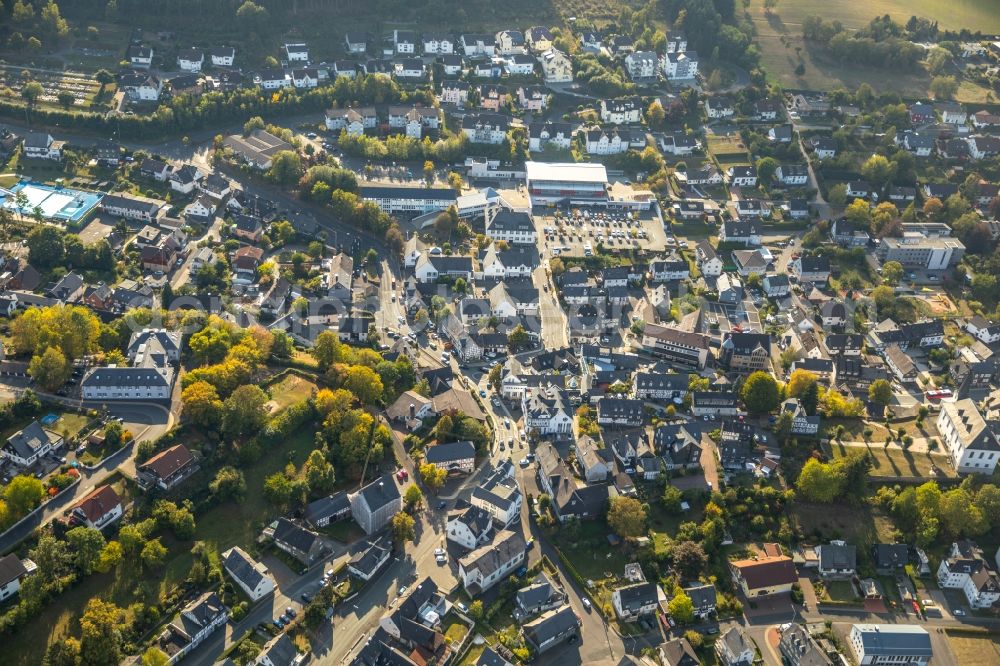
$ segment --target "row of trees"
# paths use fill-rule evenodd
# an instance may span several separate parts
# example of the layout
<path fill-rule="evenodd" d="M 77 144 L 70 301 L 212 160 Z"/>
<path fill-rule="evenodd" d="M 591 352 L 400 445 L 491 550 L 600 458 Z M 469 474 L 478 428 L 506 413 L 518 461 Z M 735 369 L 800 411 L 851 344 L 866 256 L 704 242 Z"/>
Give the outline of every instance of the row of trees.
<path fill-rule="evenodd" d="M 982 535 L 1000 524 L 1000 487 L 990 483 L 981 483 L 971 477 L 967 477 L 960 486 L 943 491 L 934 480 L 915 487 L 899 488 L 881 487 L 875 495 L 875 503 L 890 512 L 902 532 L 922 546 L 928 546 L 940 537 L 949 539 Z"/>

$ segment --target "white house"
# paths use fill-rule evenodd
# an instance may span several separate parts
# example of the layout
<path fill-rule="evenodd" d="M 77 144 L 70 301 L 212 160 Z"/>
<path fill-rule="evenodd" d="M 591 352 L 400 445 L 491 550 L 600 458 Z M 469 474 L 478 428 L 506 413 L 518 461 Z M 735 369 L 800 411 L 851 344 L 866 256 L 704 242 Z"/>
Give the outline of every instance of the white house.
<path fill-rule="evenodd" d="M 52 160 L 57 161 L 62 159 L 62 149 L 65 144 L 63 141 L 55 141 L 50 134 L 43 132 L 28 132 L 25 136 L 22 145 L 23 154 L 26 158 Z"/>
<path fill-rule="evenodd" d="M 997 435 L 986 421 L 972 400 L 967 398 L 953 402 L 942 403 L 937 425 L 954 468 L 958 473 L 975 473 L 991 475 L 1000 459 L 1000 442 Z"/>
<path fill-rule="evenodd" d="M 496 536 L 493 542 L 471 552 L 459 559 L 458 575 L 466 592 L 471 596 L 476 596 L 496 585 L 525 562 L 525 541 L 519 533 L 503 529 Z"/>
<path fill-rule="evenodd" d="M 31 560 L 22 560 L 12 553 L 0 558 L 0 601 L 6 600 L 19 592 L 22 581 L 31 573 L 35 571 L 37 567 Z"/>
<path fill-rule="evenodd" d="M 642 106 L 637 98 L 622 98 L 624 99 L 601 100 L 600 113 L 601 120 L 606 123 L 616 124 L 633 123 L 639 123 L 642 117 Z"/>
<path fill-rule="evenodd" d="M 993 564 L 985 558 L 982 550 L 974 541 L 962 540 L 953 544 L 947 556 L 941 560 L 937 573 L 937 580 L 940 588 L 961 589 L 965 595 L 970 606 L 975 609 L 987 609 L 1000 600 L 1000 578 L 994 569 Z"/>
<path fill-rule="evenodd" d="M 268 568 L 255 560 L 239 547 L 234 547 L 222 553 L 223 567 L 236 584 L 255 602 L 275 591 L 276 583 Z"/>
<path fill-rule="evenodd" d="M 285 52 L 287 61 L 290 63 L 303 63 L 309 61 L 309 53 L 307 44 L 301 43 L 287 43 L 282 47 Z"/>
<path fill-rule="evenodd" d="M 656 77 L 659 69 L 659 58 L 656 53 L 647 51 L 641 51 L 628 54 L 625 58 L 625 68 L 629 75 L 633 80 L 646 79 L 651 79 Z"/>
<path fill-rule="evenodd" d="M 573 76 L 572 63 L 569 57 L 557 49 L 551 48 L 538 56 L 543 72 L 543 77 L 546 83 L 567 83 L 573 81 Z"/>
<path fill-rule="evenodd" d="M 493 518 L 490 513 L 477 506 L 471 506 L 465 510 L 450 517 L 446 525 L 446 538 L 469 551 L 473 550 L 488 543 L 493 527 Z"/>
<path fill-rule="evenodd" d="M 658 585 L 653 582 L 642 582 L 617 588 L 612 593 L 612 604 L 619 619 L 627 621 L 634 621 L 643 616 L 651 614 L 658 608 L 661 592 Z"/>
<path fill-rule="evenodd" d="M 194 48 L 189 48 L 180 52 L 177 57 L 177 65 L 180 70 L 188 72 L 197 73 L 201 71 L 204 63 L 204 51 Z"/>
<path fill-rule="evenodd" d="M 210 50 L 210 58 L 213 66 L 220 67 L 233 67 L 235 56 L 235 48 L 230 46 L 222 46 Z"/>
<path fill-rule="evenodd" d="M 520 486 L 515 477 L 514 464 L 508 460 L 501 463 L 495 469 L 487 478 L 474 488 L 469 501 L 472 506 L 480 508 L 491 515 L 495 524 L 506 526 L 519 519 L 523 500 Z"/>
<path fill-rule="evenodd" d="M 522 399 L 522 409 L 525 419 L 525 430 L 536 430 L 540 435 L 563 434 L 570 433 L 572 429 L 574 410 L 565 391 L 552 386 L 534 388 L 526 391 Z"/>
<path fill-rule="evenodd" d="M 391 474 L 385 474 L 362 488 L 356 493 L 349 495 L 352 515 L 365 532 L 369 534 L 376 532 L 389 523 L 392 517 L 402 509 L 402 498 L 398 488 Z"/>
<path fill-rule="evenodd" d="M 78 523 L 91 528 L 101 529 L 119 519 L 123 512 L 120 498 L 111 485 L 106 485 L 98 488 L 72 507 L 71 514 L 74 523 Z"/>
<path fill-rule="evenodd" d="M 62 445 L 64 439 L 55 432 L 45 429 L 37 420 L 9 437 L 6 444 L 0 451 L 3 457 L 21 467 L 29 467 L 51 451 Z"/>
<path fill-rule="evenodd" d="M 698 69 L 698 56 L 696 52 L 692 51 L 668 53 L 664 56 L 663 64 L 663 70 L 668 80 L 690 80 L 696 77 Z"/>

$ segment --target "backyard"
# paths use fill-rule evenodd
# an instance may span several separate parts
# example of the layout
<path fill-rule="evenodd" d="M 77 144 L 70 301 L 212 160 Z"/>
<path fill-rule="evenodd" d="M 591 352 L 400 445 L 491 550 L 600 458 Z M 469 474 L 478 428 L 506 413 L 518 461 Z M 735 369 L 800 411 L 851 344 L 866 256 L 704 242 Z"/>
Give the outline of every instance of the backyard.
<path fill-rule="evenodd" d="M 922 451 L 913 451 L 906 449 L 895 443 L 886 448 L 882 443 L 872 443 L 866 447 L 846 445 L 832 440 L 827 446 L 828 452 L 833 459 L 845 457 L 850 450 L 865 449 L 869 454 L 872 461 L 871 477 L 924 477 L 931 478 L 935 476 L 953 477 L 955 474 L 946 456 Z"/>
<path fill-rule="evenodd" d="M 804 502 L 795 502 L 790 510 L 792 519 L 800 532 L 813 542 L 822 542 L 834 539 L 843 539 L 858 546 L 858 552 L 867 552 L 869 545 L 880 542 L 894 543 L 894 526 L 891 520 L 867 505 L 851 506 L 844 504 L 816 504 Z"/>

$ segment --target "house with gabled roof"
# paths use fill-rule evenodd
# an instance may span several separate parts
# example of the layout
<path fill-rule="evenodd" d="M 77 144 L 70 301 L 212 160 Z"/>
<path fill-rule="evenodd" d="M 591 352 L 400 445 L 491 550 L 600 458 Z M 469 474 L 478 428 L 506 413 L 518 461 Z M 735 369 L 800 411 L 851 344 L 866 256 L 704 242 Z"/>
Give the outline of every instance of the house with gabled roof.
<path fill-rule="evenodd" d="M 71 508 L 71 523 L 80 524 L 90 528 L 101 529 L 119 519 L 122 515 L 123 511 L 120 498 L 111 485 L 105 485 L 96 489 Z"/>
<path fill-rule="evenodd" d="M 458 575 L 466 592 L 472 596 L 477 596 L 503 580 L 525 561 L 525 542 L 520 533 L 502 529 L 496 536 L 492 542 L 473 551 L 458 560 Z"/>
<path fill-rule="evenodd" d="M 233 547 L 221 554 L 223 567 L 235 583 L 255 602 L 272 593 L 276 588 L 275 580 L 266 566 L 255 560 L 240 547 Z"/>
<path fill-rule="evenodd" d="M 352 515 L 365 532 L 369 534 L 376 532 L 389 523 L 392 517 L 402 509 L 402 499 L 398 487 L 391 474 L 385 474 L 365 486 L 355 493 L 349 495 Z"/>
<path fill-rule="evenodd" d="M 170 666 L 180 661 L 220 627 L 224 627 L 229 618 L 229 609 L 224 605 L 215 592 L 206 592 L 184 607 L 177 618 L 167 626 L 157 639 L 156 646 L 167 655 Z"/>

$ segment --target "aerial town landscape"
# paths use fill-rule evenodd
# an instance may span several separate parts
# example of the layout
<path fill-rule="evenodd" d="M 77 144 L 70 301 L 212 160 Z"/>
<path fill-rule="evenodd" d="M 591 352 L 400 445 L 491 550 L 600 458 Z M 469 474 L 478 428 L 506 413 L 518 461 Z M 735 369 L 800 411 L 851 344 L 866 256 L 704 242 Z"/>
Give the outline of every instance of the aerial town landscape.
<path fill-rule="evenodd" d="M 331 666 L 699 666 L 987 666 L 1000 662 L 1000 0 L 771 0 L 467 1 L 435 0 L 0 0 L 0 666 L 326 665 Z"/>

